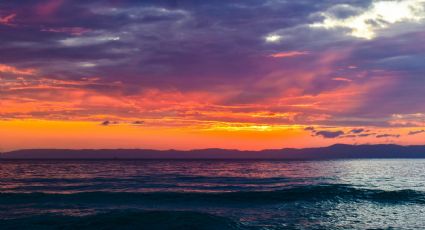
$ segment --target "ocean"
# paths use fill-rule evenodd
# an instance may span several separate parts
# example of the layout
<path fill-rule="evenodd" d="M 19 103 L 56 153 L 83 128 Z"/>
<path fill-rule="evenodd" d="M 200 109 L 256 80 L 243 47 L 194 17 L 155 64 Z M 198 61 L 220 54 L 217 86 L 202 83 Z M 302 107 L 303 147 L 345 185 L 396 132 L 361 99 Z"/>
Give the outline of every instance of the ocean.
<path fill-rule="evenodd" d="M 368 160 L 293 161 L 241 160 L 4 160 L 0 161 L 0 229 L 207 229 L 392 229 L 425 229 L 425 160 L 413 159 Z"/>

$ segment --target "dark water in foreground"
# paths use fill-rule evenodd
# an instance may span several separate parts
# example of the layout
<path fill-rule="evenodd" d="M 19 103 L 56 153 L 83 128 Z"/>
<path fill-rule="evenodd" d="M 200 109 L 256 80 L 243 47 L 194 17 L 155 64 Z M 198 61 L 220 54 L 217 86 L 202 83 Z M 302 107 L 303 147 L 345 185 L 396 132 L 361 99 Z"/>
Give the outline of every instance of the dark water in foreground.
<path fill-rule="evenodd" d="M 425 225 L 425 160 L 358 160 L 324 161 L 194 161 L 152 160 L 120 161 L 0 161 L 0 229 L 220 229 L 409 229 L 423 229 Z"/>

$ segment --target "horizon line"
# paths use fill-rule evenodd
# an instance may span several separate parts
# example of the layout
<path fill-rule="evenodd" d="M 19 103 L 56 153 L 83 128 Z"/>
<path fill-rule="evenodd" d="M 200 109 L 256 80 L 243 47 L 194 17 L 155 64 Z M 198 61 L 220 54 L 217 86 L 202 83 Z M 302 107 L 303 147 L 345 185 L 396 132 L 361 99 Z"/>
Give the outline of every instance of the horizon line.
<path fill-rule="evenodd" d="M 16 149 L 8 151 L 3 151 L 5 152 L 0 151 L 0 155 L 1 154 L 20 151 L 39 150 L 68 150 L 72 151 L 91 150 L 95 151 L 104 150 L 139 150 L 164 151 L 170 151 L 189 152 L 193 151 L 212 150 L 238 151 L 243 152 L 257 152 L 275 150 L 295 149 L 296 150 L 310 149 L 319 148 L 326 148 L 339 145 L 348 146 L 380 146 L 387 145 L 404 147 L 421 146 L 425 146 L 425 144 L 413 145 L 405 145 L 390 143 L 366 144 L 352 144 L 336 143 L 329 145 L 325 146 L 309 147 L 302 147 L 298 148 L 294 147 L 272 148 L 261 149 L 257 150 L 247 150 L 241 149 L 223 148 L 215 147 L 207 148 L 183 149 L 176 149 L 172 148 L 166 149 L 141 148 L 30 148 Z"/>

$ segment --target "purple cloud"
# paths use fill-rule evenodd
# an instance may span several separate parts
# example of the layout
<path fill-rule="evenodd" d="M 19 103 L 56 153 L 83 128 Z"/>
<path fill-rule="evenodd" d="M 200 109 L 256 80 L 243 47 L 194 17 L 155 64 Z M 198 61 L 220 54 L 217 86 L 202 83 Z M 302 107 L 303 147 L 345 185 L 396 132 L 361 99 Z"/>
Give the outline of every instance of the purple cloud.
<path fill-rule="evenodd" d="M 377 137 L 375 138 L 398 138 L 402 135 L 396 134 L 380 134 L 375 136 Z"/>
<path fill-rule="evenodd" d="M 352 133 L 357 134 L 361 133 L 365 131 L 365 129 L 361 128 L 357 128 L 359 129 L 353 129 L 349 132 Z"/>
<path fill-rule="evenodd" d="M 423 133 L 425 132 L 425 130 L 419 130 L 415 131 L 409 131 L 408 135 L 414 135 L 418 134 Z"/>
<path fill-rule="evenodd" d="M 17 76 L 11 73 L 2 73 L 2 76 L 13 77 L 14 85 L 1 84 L 0 93 L 1 98 L 34 100 L 54 103 L 61 99 L 67 102 L 72 100 L 65 95 L 61 98 L 50 97 L 59 91 L 73 91 L 74 95 L 83 95 L 75 101 L 85 101 L 88 93 L 120 100 L 114 108 L 87 103 L 74 110 L 36 111 L 26 115 L 45 117 L 63 116 L 64 112 L 77 116 L 77 110 L 85 117 L 106 113 L 112 115 L 130 115 L 134 118 L 147 117 L 179 116 L 184 120 L 188 113 L 198 114 L 198 119 L 228 121 L 247 121 L 255 123 L 366 127 L 422 127 L 425 105 L 421 100 L 425 95 L 424 63 L 425 53 L 423 25 L 421 20 L 415 28 L 412 24 L 388 25 L 385 36 L 378 34 L 372 39 L 359 39 L 347 34 L 347 28 L 334 28 L 330 30 L 309 26 L 324 21 L 324 12 L 340 20 L 355 16 L 370 9 L 374 2 L 368 0 L 354 1 L 242 1 L 96 1 L 66 0 L 37 2 L 39 1 L 1 1 L 0 6 L 0 64 L 22 69 L 37 69 L 32 76 Z M 161 108 L 146 109 L 145 105 L 133 106 L 152 92 L 172 92 L 176 95 L 190 95 L 168 103 Z M 247 114 L 245 118 L 212 117 L 207 111 L 219 113 Z M 190 111 L 177 105 L 197 98 L 198 107 Z M 266 111 L 271 114 L 293 113 L 293 116 L 257 116 L 254 120 L 252 114 Z M 328 138 L 343 136 L 339 132 L 317 131 L 317 135 Z M 366 136 L 364 128 L 356 128 L 349 133 Z M 1 114 L 2 117 L 19 117 L 23 114 Z M 27 84 L 35 79 L 43 79 L 39 84 Z M 92 77 L 96 77 L 95 83 L 84 80 Z M 81 82 L 81 84 L 63 84 L 62 82 Z M 129 102 L 125 107 L 121 102 Z"/>
<path fill-rule="evenodd" d="M 325 138 L 334 138 L 339 137 L 345 134 L 344 133 L 343 131 L 319 131 L 315 132 L 316 137 L 317 136 L 321 136 Z"/>

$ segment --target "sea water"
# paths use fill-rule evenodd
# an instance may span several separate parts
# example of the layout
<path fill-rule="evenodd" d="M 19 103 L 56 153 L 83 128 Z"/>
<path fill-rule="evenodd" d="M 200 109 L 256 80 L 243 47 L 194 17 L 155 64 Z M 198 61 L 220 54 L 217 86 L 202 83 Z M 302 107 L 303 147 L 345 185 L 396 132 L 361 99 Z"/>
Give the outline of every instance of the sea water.
<path fill-rule="evenodd" d="M 0 160 L 0 229 L 271 229 L 425 229 L 425 160 L 390 159 L 368 160 L 296 161 L 236 160 Z"/>

